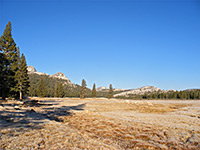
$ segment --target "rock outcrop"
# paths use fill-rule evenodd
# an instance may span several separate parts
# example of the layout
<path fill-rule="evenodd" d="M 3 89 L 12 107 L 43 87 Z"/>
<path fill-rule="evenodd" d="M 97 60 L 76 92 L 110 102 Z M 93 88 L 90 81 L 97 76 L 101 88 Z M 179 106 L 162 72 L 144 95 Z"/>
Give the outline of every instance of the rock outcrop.
<path fill-rule="evenodd" d="M 118 92 L 122 91 L 120 92 L 127 91 L 126 89 L 122 89 L 114 88 L 116 89 L 113 89 L 113 91 Z"/>
<path fill-rule="evenodd" d="M 95 90 L 99 92 L 101 91 L 108 92 L 110 90 L 108 88 L 104 87 L 99 87 Z M 114 88 L 113 91 L 118 92 L 119 92 L 122 91 L 120 92 L 127 91 L 126 89 L 120 89 Z"/>
<path fill-rule="evenodd" d="M 165 92 L 165 93 L 170 92 L 176 92 L 178 90 L 171 89 L 166 91 Z"/>
<path fill-rule="evenodd" d="M 104 91 L 109 89 L 105 88 L 107 87 L 99 87 L 95 90 L 98 91 L 103 91 L 104 89 Z"/>

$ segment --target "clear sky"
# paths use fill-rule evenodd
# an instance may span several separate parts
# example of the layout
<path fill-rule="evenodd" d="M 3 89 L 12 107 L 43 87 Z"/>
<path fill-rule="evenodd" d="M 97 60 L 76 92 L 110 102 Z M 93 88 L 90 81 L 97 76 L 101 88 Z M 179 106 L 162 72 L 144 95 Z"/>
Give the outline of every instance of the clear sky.
<path fill-rule="evenodd" d="M 149 0 L 142 1 L 132 0 L 81 0 L 77 1 L 61 0 L 0 0 L 0 34 L 2 34 L 8 21 L 11 21 L 13 30 L 13 38 L 19 47 L 21 52 L 25 54 L 28 65 L 32 65 L 40 72 L 44 72 L 50 74 L 54 74 L 58 72 L 62 72 L 74 83 L 81 84 L 81 80 L 84 78 L 90 88 L 94 82 L 97 87 L 102 86 L 108 87 L 111 82 L 114 88 L 137 88 L 142 86 L 151 85 L 164 89 L 175 89 L 180 90 L 190 88 L 200 88 L 200 1 L 196 0 L 178 0 L 174 1 Z"/>

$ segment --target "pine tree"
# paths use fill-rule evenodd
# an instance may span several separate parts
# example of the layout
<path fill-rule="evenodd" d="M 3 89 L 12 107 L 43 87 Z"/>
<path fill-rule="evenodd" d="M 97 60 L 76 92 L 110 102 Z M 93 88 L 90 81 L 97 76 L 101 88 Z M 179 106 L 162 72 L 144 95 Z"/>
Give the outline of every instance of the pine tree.
<path fill-rule="evenodd" d="M 87 87 L 86 82 L 83 78 L 82 82 L 82 86 L 80 88 L 80 98 L 83 99 L 85 98 L 86 92 L 86 85 Z"/>
<path fill-rule="evenodd" d="M 57 97 L 63 97 L 64 96 L 64 92 L 63 83 L 61 82 L 59 82 L 57 89 Z"/>
<path fill-rule="evenodd" d="M 26 95 L 28 92 L 29 84 L 29 80 L 27 68 L 26 60 L 24 55 L 22 54 L 18 61 L 18 65 L 19 65 L 17 70 L 15 74 L 15 79 L 17 83 L 16 86 L 16 92 L 20 93 L 18 94 L 20 99 L 22 99 L 23 95 Z"/>
<path fill-rule="evenodd" d="M 0 53 L 0 97 L 2 97 L 2 99 L 5 99 L 9 92 L 8 80 L 7 71 L 8 71 L 7 67 L 8 61 L 3 53 Z"/>
<path fill-rule="evenodd" d="M 17 87 L 18 82 L 16 78 L 17 77 L 16 72 L 17 74 L 19 67 L 20 69 L 19 64 L 21 58 L 20 57 L 19 47 L 16 48 L 15 58 L 13 62 L 10 66 L 11 66 L 11 71 L 12 75 L 15 75 L 12 77 L 11 84 L 12 84 L 10 94 L 11 96 L 16 98 L 19 97 L 18 86 Z M 24 59 L 25 59 L 25 58 L 23 55 Z"/>
<path fill-rule="evenodd" d="M 177 99 L 177 92 L 174 92 L 173 95 L 173 99 Z"/>
<path fill-rule="evenodd" d="M 32 97 L 37 95 L 37 89 L 36 89 L 32 86 L 30 86 L 29 91 L 29 96 L 31 96 Z"/>
<path fill-rule="evenodd" d="M 194 97 L 193 95 L 194 99 L 198 99 L 198 95 L 197 91 L 194 91 L 194 95 L 193 93 Z"/>
<path fill-rule="evenodd" d="M 112 84 L 110 84 L 109 88 L 108 97 L 109 99 L 113 97 L 113 91 Z"/>
<path fill-rule="evenodd" d="M 0 97 L 2 97 L 2 92 L 3 88 L 2 90 L 3 85 L 4 81 L 3 83 L 4 76 L 3 78 L 4 74 L 4 56 L 1 52 L 0 54 Z"/>
<path fill-rule="evenodd" d="M 40 97 L 45 97 L 46 95 L 46 87 L 43 79 L 41 78 L 39 82 L 39 84 L 37 90 L 37 96 Z"/>
<path fill-rule="evenodd" d="M 2 98 L 5 99 L 9 95 L 13 95 L 13 93 L 15 90 L 16 85 L 15 76 L 15 72 L 16 72 L 18 67 L 17 65 L 17 61 L 19 57 L 19 53 L 16 47 L 16 43 L 15 43 L 11 33 L 12 29 L 11 26 L 11 22 L 8 22 L 2 36 L 0 38 L 0 52 L 4 54 L 2 55 L 1 53 L 1 58 L 3 55 L 5 63 L 3 65 L 3 72 L 1 76 L 4 76 L 2 87 Z"/>
<path fill-rule="evenodd" d="M 198 98 L 196 98 L 200 100 L 200 92 L 198 92 Z"/>
<path fill-rule="evenodd" d="M 93 98 L 96 97 L 96 86 L 94 82 L 92 92 L 92 96 Z"/>
<path fill-rule="evenodd" d="M 54 89 L 54 97 L 57 97 L 57 84 L 55 84 Z"/>

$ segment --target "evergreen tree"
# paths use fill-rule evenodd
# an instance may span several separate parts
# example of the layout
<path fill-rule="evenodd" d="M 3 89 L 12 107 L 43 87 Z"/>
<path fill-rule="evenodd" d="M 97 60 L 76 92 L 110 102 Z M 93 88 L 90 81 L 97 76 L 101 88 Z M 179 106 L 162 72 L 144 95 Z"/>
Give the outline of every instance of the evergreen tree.
<path fill-rule="evenodd" d="M 113 97 L 113 91 L 112 84 L 110 84 L 109 88 L 108 97 L 109 99 Z"/>
<path fill-rule="evenodd" d="M 168 97 L 167 93 L 163 93 L 164 97 L 164 99 L 168 99 Z"/>
<path fill-rule="evenodd" d="M 177 92 L 174 92 L 173 95 L 173 99 L 177 99 Z"/>
<path fill-rule="evenodd" d="M 24 54 L 23 56 L 23 53 L 19 59 L 18 64 L 19 66 L 15 74 L 15 79 L 17 83 L 16 86 L 16 92 L 18 92 L 19 97 L 21 100 L 24 94 L 25 96 L 28 92 L 29 84 L 29 80 L 26 61 Z"/>
<path fill-rule="evenodd" d="M 198 98 L 196 98 L 200 100 L 200 92 L 198 92 Z"/>
<path fill-rule="evenodd" d="M 147 94 L 145 92 L 142 98 L 144 99 L 147 99 Z"/>
<path fill-rule="evenodd" d="M 57 97 L 63 97 L 64 96 L 64 92 L 63 83 L 61 82 L 59 82 L 57 89 Z"/>
<path fill-rule="evenodd" d="M 3 81 L 1 82 L 5 82 L 2 85 L 2 98 L 4 99 L 10 95 L 13 96 L 13 92 L 16 91 L 16 86 L 15 73 L 17 70 L 18 66 L 17 61 L 19 57 L 19 53 L 16 47 L 16 43 L 15 43 L 11 33 L 12 29 L 11 26 L 11 22 L 8 22 L 2 36 L 0 38 L 0 52 L 4 54 L 2 55 L 1 53 L 1 58 L 3 55 L 3 62 L 7 62 L 5 63 L 3 63 L 3 67 L 2 71 L 1 76 L 3 76 Z"/>
<path fill-rule="evenodd" d="M 55 84 L 54 89 L 54 97 L 57 97 L 57 84 Z"/>
<path fill-rule="evenodd" d="M 96 86 L 94 82 L 92 92 L 92 97 L 96 97 Z"/>
<path fill-rule="evenodd" d="M 12 83 L 10 94 L 11 96 L 16 98 L 19 97 L 18 86 L 17 87 L 18 82 L 16 78 L 17 77 L 16 72 L 17 74 L 19 68 L 20 68 L 19 64 L 20 66 L 20 58 L 21 60 L 20 56 L 19 47 L 16 48 L 15 59 L 11 65 L 11 73 L 14 75 L 12 79 L 11 80 L 11 85 Z M 23 55 L 24 59 L 25 59 L 25 58 Z"/>
<path fill-rule="evenodd" d="M 152 93 L 152 99 L 156 99 L 156 94 L 154 93 Z"/>
<path fill-rule="evenodd" d="M 7 67 L 8 61 L 3 53 L 0 52 L 0 97 L 2 97 L 2 99 L 5 99 L 9 92 L 8 80 L 7 71 L 8 71 Z"/>
<path fill-rule="evenodd" d="M 4 77 L 4 62 L 5 58 L 3 54 L 4 53 L 0 53 L 0 97 L 2 97 L 2 92 L 3 88 L 2 90 L 3 85 L 4 81 L 3 83 Z"/>
<path fill-rule="evenodd" d="M 198 99 L 198 94 L 195 90 L 193 94 L 194 99 Z"/>
<path fill-rule="evenodd" d="M 39 82 L 39 84 L 37 90 L 37 96 L 40 97 L 45 97 L 46 95 L 46 87 L 43 79 L 41 78 Z"/>
<path fill-rule="evenodd" d="M 183 99 L 186 99 L 187 97 L 187 95 L 185 91 L 183 91 L 182 96 Z"/>
<path fill-rule="evenodd" d="M 37 89 L 35 89 L 32 85 L 31 87 L 31 83 L 30 82 L 29 95 L 30 96 L 32 97 L 37 95 Z"/>
<path fill-rule="evenodd" d="M 177 98 L 179 99 L 183 99 L 183 94 L 181 90 L 179 93 L 178 91 Z"/>
<path fill-rule="evenodd" d="M 86 82 L 83 78 L 82 82 L 82 86 L 80 88 L 80 98 L 83 99 L 85 98 L 86 92 L 86 85 L 87 87 Z"/>

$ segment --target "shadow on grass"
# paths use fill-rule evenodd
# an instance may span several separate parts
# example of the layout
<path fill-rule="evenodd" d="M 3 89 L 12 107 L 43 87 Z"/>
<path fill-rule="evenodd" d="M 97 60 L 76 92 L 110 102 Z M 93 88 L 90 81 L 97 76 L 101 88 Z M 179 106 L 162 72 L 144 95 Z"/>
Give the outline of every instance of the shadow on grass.
<path fill-rule="evenodd" d="M 54 107 L 52 106 L 57 105 L 57 103 L 49 101 L 50 103 L 43 102 L 35 100 L 28 100 L 23 102 L 23 104 L 7 103 L 1 103 L 0 106 L 0 130 L 8 128 L 17 129 L 21 128 L 36 129 L 41 129 L 46 122 L 51 121 L 63 122 L 62 116 L 72 115 L 73 114 L 69 111 L 72 110 L 76 110 L 80 111 L 84 110 L 86 103 L 81 104 L 74 106 L 68 106 Z M 39 107 L 39 111 L 37 111 L 38 109 Z"/>
<path fill-rule="evenodd" d="M 75 106 L 64 106 L 58 107 L 44 108 L 45 113 L 43 115 L 47 117 L 49 120 L 53 120 L 58 122 L 62 122 L 63 121 L 62 118 L 59 117 L 63 116 L 72 115 L 70 111 L 71 110 L 76 110 L 80 111 L 84 110 L 84 108 L 86 104 L 87 103 L 82 103 L 84 104 L 80 104 Z"/>

